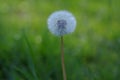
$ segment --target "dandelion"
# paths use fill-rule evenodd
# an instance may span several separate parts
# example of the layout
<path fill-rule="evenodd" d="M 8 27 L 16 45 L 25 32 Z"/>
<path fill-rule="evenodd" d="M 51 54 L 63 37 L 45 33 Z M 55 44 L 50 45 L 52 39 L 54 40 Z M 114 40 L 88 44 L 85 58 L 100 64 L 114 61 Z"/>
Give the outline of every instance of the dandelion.
<path fill-rule="evenodd" d="M 56 11 L 58 12 L 54 12 L 53 15 L 52 13 L 48 19 L 48 28 L 50 31 L 52 33 L 58 36 L 63 36 L 65 34 L 72 33 L 75 29 L 76 25 L 76 21 L 74 17 L 70 12 L 66 11 Z"/>
<path fill-rule="evenodd" d="M 76 24 L 76 19 L 75 18 L 70 12 L 66 11 L 56 11 L 58 12 L 54 12 L 53 15 L 52 13 L 48 19 L 48 28 L 52 34 L 57 35 L 55 36 L 60 36 L 61 42 L 61 51 L 60 49 L 61 53 L 61 61 L 63 76 L 63 80 L 67 80 L 66 72 L 65 68 L 64 57 L 64 48 L 63 35 L 71 33 L 75 30 Z"/>

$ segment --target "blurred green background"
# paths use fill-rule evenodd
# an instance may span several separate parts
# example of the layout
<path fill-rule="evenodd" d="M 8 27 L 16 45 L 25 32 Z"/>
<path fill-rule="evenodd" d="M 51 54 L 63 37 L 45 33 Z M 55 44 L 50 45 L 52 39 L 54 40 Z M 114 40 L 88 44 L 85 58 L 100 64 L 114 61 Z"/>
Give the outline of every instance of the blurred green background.
<path fill-rule="evenodd" d="M 120 80 L 120 0 L 0 0 L 0 80 L 62 80 L 62 74 L 60 56 L 60 38 L 55 36 L 50 33 L 47 27 L 47 20 L 50 14 L 55 11 L 62 10 L 67 10 L 73 13 L 77 20 L 77 26 L 75 32 L 71 34 L 64 36 L 65 48 L 65 61 L 66 69 L 68 80 Z"/>

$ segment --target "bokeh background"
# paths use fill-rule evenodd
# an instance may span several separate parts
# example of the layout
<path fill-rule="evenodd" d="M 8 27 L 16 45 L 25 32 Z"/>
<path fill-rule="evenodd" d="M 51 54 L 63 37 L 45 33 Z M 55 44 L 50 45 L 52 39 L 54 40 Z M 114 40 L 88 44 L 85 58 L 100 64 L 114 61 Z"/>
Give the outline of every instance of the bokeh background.
<path fill-rule="evenodd" d="M 62 80 L 62 74 L 60 56 L 60 38 L 55 36 L 50 33 L 47 27 L 47 20 L 50 14 L 55 11 L 62 10 L 67 10 L 73 13 L 76 18 L 77 22 L 77 26 L 75 32 L 71 34 L 64 36 L 65 50 L 65 61 L 66 69 L 68 80 L 120 80 L 120 0 L 0 0 L 0 80 Z"/>

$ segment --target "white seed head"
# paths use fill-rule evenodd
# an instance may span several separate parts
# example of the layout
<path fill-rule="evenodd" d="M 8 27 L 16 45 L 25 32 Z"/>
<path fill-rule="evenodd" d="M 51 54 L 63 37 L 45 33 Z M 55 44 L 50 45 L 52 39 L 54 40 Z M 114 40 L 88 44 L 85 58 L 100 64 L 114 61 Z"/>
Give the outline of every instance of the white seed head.
<path fill-rule="evenodd" d="M 50 31 L 52 33 L 58 36 L 63 36 L 65 34 L 71 33 L 75 30 L 76 24 L 76 19 L 75 18 L 70 12 L 66 11 L 56 11 L 58 12 L 54 12 L 53 15 L 52 13 L 48 19 L 48 28 Z"/>

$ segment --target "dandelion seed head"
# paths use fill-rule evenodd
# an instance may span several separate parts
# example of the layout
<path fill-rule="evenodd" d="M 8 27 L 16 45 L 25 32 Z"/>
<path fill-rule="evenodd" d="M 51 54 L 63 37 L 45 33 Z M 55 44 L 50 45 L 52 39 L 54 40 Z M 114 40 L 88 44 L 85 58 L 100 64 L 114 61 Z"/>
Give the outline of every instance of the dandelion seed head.
<path fill-rule="evenodd" d="M 54 12 L 53 15 L 52 13 L 48 19 L 48 28 L 50 31 L 52 33 L 58 36 L 63 36 L 64 34 L 68 34 L 73 32 L 75 30 L 76 24 L 76 19 L 75 18 L 70 12 L 66 11 L 56 11 L 58 12 Z"/>

